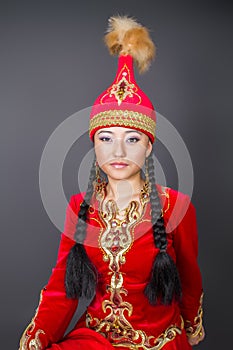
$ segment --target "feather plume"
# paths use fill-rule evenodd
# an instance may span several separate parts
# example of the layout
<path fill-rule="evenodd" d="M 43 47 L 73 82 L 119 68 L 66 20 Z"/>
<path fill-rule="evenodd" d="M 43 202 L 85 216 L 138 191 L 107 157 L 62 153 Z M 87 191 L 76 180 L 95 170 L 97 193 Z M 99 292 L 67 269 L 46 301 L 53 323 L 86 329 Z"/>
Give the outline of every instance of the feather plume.
<path fill-rule="evenodd" d="M 133 57 L 140 73 L 145 72 L 149 67 L 152 60 L 154 59 L 156 50 L 154 43 L 150 37 L 148 29 L 144 27 L 134 19 L 130 17 L 126 16 L 114 16 L 109 18 L 109 25 L 107 31 L 107 33 L 104 38 L 105 43 L 107 46 L 111 55 L 125 55 L 129 54 Z"/>

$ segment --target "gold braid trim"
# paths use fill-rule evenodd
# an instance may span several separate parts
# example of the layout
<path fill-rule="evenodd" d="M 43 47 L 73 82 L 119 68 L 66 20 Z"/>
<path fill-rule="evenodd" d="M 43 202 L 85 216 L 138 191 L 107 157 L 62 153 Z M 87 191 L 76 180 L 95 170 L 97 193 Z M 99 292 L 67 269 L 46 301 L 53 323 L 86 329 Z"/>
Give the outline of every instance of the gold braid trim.
<path fill-rule="evenodd" d="M 202 330 L 203 316 L 203 310 L 202 306 L 203 302 L 203 292 L 200 298 L 200 304 L 197 315 L 194 319 L 194 323 L 192 325 L 190 321 L 186 321 L 187 327 L 185 327 L 186 333 L 188 337 L 194 338 L 199 335 L 201 335 Z"/>
<path fill-rule="evenodd" d="M 97 114 L 90 120 L 89 133 L 90 134 L 92 130 L 98 127 L 113 126 L 117 126 L 115 125 L 130 127 L 135 128 L 135 127 L 150 133 L 155 137 L 155 130 L 156 124 L 154 120 L 146 115 L 141 113 L 129 110 L 107 110 Z"/>

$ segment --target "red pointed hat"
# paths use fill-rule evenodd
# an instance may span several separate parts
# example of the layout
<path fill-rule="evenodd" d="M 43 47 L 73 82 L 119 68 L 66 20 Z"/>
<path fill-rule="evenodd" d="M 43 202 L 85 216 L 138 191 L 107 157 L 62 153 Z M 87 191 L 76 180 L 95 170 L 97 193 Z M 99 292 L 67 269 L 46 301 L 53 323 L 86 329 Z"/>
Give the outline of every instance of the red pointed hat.
<path fill-rule="evenodd" d="M 90 118 L 89 134 L 92 141 L 95 133 L 100 128 L 115 126 L 120 126 L 135 129 L 147 134 L 153 144 L 155 137 L 156 114 L 152 103 L 145 93 L 140 89 L 135 80 L 134 73 L 134 61 L 140 72 L 144 72 L 148 67 L 155 54 L 155 46 L 150 37 L 147 29 L 133 19 L 125 16 L 121 17 L 118 16 L 109 18 L 109 27 L 108 32 L 105 36 L 105 41 L 111 54 L 119 54 L 117 74 L 113 82 L 103 93 L 99 95 L 92 107 Z"/>

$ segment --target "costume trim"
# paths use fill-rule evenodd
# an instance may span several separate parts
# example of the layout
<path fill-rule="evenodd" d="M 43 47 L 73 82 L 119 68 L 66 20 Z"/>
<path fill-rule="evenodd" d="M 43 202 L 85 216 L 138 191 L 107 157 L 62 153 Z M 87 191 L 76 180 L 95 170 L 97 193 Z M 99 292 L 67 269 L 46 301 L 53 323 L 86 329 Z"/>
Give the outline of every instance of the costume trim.
<path fill-rule="evenodd" d="M 170 198 L 168 190 L 168 188 L 164 186 L 161 186 L 161 193 L 159 190 L 158 192 L 160 196 L 165 196 L 167 200 L 167 205 L 165 209 L 163 207 L 161 210 L 161 214 L 163 218 L 164 214 L 165 213 L 169 210 L 170 206 Z"/>
<path fill-rule="evenodd" d="M 36 312 L 30 323 L 25 330 L 20 340 L 20 346 L 19 350 L 41 350 L 42 348 L 41 340 L 40 339 L 40 335 L 45 333 L 42 329 L 38 329 L 35 334 L 34 334 L 32 339 L 30 339 L 35 328 L 35 323 L 34 321 L 37 315 L 41 301 L 42 301 L 43 293 L 43 289 L 40 294 L 40 298 L 38 306 L 36 310 Z"/>
<path fill-rule="evenodd" d="M 200 299 L 200 304 L 197 315 L 194 319 L 194 323 L 192 325 L 192 322 L 187 320 L 186 323 L 186 328 L 185 326 L 186 333 L 188 337 L 194 338 L 199 335 L 201 335 L 202 330 L 203 316 L 203 307 L 202 309 L 203 299 L 204 293 L 202 293 Z"/>
<path fill-rule="evenodd" d="M 155 121 L 145 114 L 134 111 L 128 110 L 107 110 L 97 114 L 90 120 L 89 133 L 90 135 L 93 130 L 97 128 L 109 126 L 109 127 L 114 126 L 122 126 L 136 128 L 148 133 L 155 137 L 155 129 L 156 125 Z"/>
<path fill-rule="evenodd" d="M 177 335 L 182 333 L 184 326 L 183 318 L 180 315 L 181 321 L 179 326 L 175 324 L 170 326 L 162 333 L 157 337 L 152 336 L 148 336 L 144 331 L 140 330 L 135 330 L 131 327 L 126 326 L 122 329 L 120 329 L 119 324 L 112 325 L 111 322 L 107 323 L 103 320 L 99 320 L 98 318 L 94 318 L 93 319 L 89 312 L 86 316 L 86 321 L 87 327 L 94 330 L 98 332 L 110 341 L 112 346 L 117 347 L 124 347 L 129 348 L 133 350 L 141 349 L 146 350 L 158 350 L 162 349 L 164 345 L 173 340 L 174 340 Z M 113 335 L 114 337 L 114 343 L 113 340 Z"/>
<path fill-rule="evenodd" d="M 105 230 L 99 234 L 99 246 L 103 253 L 103 258 L 104 262 L 108 263 L 110 279 L 110 283 L 106 286 L 106 290 L 109 294 L 109 298 L 102 301 L 102 310 L 106 316 L 102 319 L 94 317 L 88 312 L 86 316 L 86 324 L 88 328 L 92 329 L 106 337 L 114 347 L 124 347 L 132 349 L 155 350 L 160 350 L 167 343 L 173 340 L 177 334 L 181 334 L 184 327 L 183 318 L 179 325 L 175 324 L 170 326 L 161 334 L 157 337 L 148 335 L 142 330 L 136 330 L 129 321 L 129 317 L 133 314 L 133 305 L 122 298 L 129 293 L 124 287 L 124 275 L 121 270 L 121 266 L 126 263 L 126 254 L 132 246 L 134 241 L 134 226 L 142 221 L 146 209 L 146 205 L 149 201 L 148 186 L 145 185 L 140 194 L 140 201 L 143 213 L 139 214 L 139 205 L 138 201 L 131 201 L 125 211 L 125 215 L 120 215 L 115 201 L 109 199 L 105 204 L 106 187 L 103 183 L 102 186 L 96 187 L 96 197 L 99 202 L 100 217 L 105 225 Z M 161 194 L 165 196 L 169 199 L 169 195 L 164 186 Z"/>

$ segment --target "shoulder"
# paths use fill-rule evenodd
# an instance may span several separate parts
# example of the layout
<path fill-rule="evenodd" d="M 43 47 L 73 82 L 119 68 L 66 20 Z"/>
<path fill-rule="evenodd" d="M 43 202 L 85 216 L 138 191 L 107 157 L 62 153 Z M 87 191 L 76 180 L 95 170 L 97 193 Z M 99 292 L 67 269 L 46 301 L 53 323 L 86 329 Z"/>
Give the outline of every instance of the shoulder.
<path fill-rule="evenodd" d="M 176 222 L 176 226 L 178 221 L 179 222 L 180 222 L 187 212 L 194 212 L 195 210 L 194 205 L 192 204 L 190 195 L 174 189 L 156 184 L 158 193 L 160 198 L 165 221 L 169 219 L 170 222 L 172 218 L 173 219 L 172 221 Z"/>
<path fill-rule="evenodd" d="M 164 219 L 166 226 L 167 232 L 173 231 L 181 222 L 185 218 L 189 219 L 191 218 L 195 219 L 195 208 L 191 201 L 190 195 L 174 189 L 156 184 L 159 196 L 160 196 L 161 200 L 162 207 Z"/>
<path fill-rule="evenodd" d="M 174 204 L 177 200 L 178 201 L 181 203 L 191 202 L 191 199 L 189 195 L 177 190 L 173 189 L 169 187 L 158 184 L 156 184 L 157 190 L 160 197 L 166 197 L 170 204 Z"/>
<path fill-rule="evenodd" d="M 70 196 L 69 203 L 68 207 L 72 209 L 72 211 L 76 213 L 77 214 L 80 208 L 80 206 L 82 202 L 84 199 L 86 193 L 85 192 L 81 192 L 79 193 L 73 194 Z"/>

